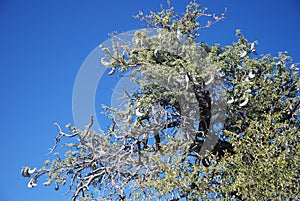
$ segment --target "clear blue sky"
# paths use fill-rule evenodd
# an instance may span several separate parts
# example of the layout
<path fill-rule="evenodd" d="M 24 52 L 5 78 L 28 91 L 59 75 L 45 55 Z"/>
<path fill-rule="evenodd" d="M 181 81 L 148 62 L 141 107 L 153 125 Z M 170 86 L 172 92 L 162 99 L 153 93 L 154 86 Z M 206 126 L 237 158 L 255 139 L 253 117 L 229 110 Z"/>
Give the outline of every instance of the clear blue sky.
<path fill-rule="evenodd" d="M 0 76 L 0 93 L 1 147 L 1 164 L 0 201 L 64 201 L 69 200 L 63 195 L 64 191 L 55 192 L 52 187 L 48 188 L 41 185 L 33 189 L 27 189 L 28 180 L 21 177 L 20 172 L 22 165 L 41 166 L 49 147 L 53 145 L 57 130 L 53 125 L 54 121 L 64 125 L 72 121 L 72 90 L 76 75 L 83 61 L 90 52 L 103 41 L 109 38 L 107 34 L 114 31 L 122 32 L 143 27 L 140 22 L 131 18 L 140 11 L 157 10 L 162 2 L 166 6 L 166 0 L 116 0 L 112 1 L 92 0 L 0 0 Z M 235 29 L 241 29 L 246 37 L 251 41 L 258 40 L 257 52 L 262 53 L 270 53 L 274 55 L 279 51 L 287 51 L 294 58 L 294 62 L 300 62 L 300 0 L 254 0 L 250 1 L 232 0 L 203 0 L 203 4 L 209 7 L 209 11 L 221 12 L 224 7 L 228 8 L 227 18 L 210 29 L 202 32 L 202 40 L 210 44 L 219 43 L 223 45 L 230 44 L 235 38 Z M 171 0 L 172 4 L 182 9 L 186 0 Z"/>

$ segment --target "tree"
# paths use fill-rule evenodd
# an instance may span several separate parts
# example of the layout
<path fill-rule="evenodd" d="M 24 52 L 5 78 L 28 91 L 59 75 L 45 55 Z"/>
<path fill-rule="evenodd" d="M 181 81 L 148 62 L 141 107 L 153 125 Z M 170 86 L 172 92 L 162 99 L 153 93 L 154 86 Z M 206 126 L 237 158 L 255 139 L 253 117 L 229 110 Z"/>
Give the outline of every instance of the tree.
<path fill-rule="evenodd" d="M 138 89 L 132 92 L 124 91 L 124 105 L 121 109 L 104 106 L 105 114 L 113 122 L 105 134 L 92 131 L 93 116 L 83 132 L 68 123 L 68 134 L 57 124 L 59 130 L 53 152 L 63 138 L 75 138 L 79 140 L 62 144 L 67 150 L 64 156 L 54 154 L 53 159 L 46 160 L 43 168 L 31 170 L 28 166 L 22 168 L 22 176 L 30 178 L 28 188 L 36 187 L 38 180 L 44 175 L 48 179 L 43 184 L 48 186 L 54 183 L 56 191 L 62 185 L 69 185 L 73 200 L 179 200 L 183 198 L 190 200 L 217 198 L 222 199 L 251 200 L 299 200 L 300 153 L 299 110 L 299 70 L 288 55 L 280 52 L 276 58 L 269 55 L 257 55 L 255 48 L 256 42 L 250 42 L 237 30 L 237 42 L 225 47 L 218 45 L 210 46 L 199 40 L 199 31 L 223 19 L 225 15 L 208 14 L 199 4 L 192 2 L 186 6 L 186 12 L 180 16 L 176 14 L 173 8 L 166 9 L 144 16 L 142 12 L 136 16 L 154 29 L 146 29 L 135 32 L 129 44 L 113 35 L 112 48 L 102 46 L 102 50 L 106 52 L 106 56 L 100 61 L 111 70 L 108 75 L 114 76 L 116 69 L 121 73 L 130 72 L 131 79 L 139 85 Z M 201 20 L 212 19 L 201 26 Z"/>

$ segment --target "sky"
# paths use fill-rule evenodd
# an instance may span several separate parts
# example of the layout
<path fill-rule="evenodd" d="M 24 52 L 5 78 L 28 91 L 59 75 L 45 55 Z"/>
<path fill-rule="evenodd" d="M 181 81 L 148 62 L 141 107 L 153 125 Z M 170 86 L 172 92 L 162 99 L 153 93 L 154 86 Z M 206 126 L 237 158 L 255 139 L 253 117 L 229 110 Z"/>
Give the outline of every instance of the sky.
<path fill-rule="evenodd" d="M 27 188 L 28 179 L 22 178 L 20 172 L 21 168 L 25 165 L 41 167 L 49 148 L 55 143 L 54 138 L 57 133 L 57 129 L 53 124 L 57 122 L 62 125 L 73 122 L 72 103 L 72 94 L 76 77 L 83 62 L 93 49 L 109 38 L 108 33 L 116 31 L 120 33 L 135 29 L 144 28 L 144 24 L 132 18 L 140 9 L 146 13 L 150 10 L 158 10 L 161 4 L 167 6 L 166 0 L 116 0 L 112 1 L 90 0 L 0 0 L 0 105 L 1 135 L 1 164 L 0 201 L 64 201 L 68 200 L 63 191 L 54 191 L 54 186 L 46 187 L 40 185 L 32 190 Z M 300 0 L 254 0 L 250 1 L 230 0 L 202 0 L 202 4 L 208 7 L 211 12 L 220 13 L 227 7 L 226 19 L 201 32 L 200 40 L 212 45 L 216 43 L 223 45 L 230 45 L 235 39 L 235 30 L 240 28 L 249 41 L 258 40 L 257 50 L 260 55 L 269 53 L 275 56 L 277 52 L 287 51 L 295 63 L 300 63 Z M 171 4 L 181 11 L 188 1 L 184 0 L 171 0 Z"/>

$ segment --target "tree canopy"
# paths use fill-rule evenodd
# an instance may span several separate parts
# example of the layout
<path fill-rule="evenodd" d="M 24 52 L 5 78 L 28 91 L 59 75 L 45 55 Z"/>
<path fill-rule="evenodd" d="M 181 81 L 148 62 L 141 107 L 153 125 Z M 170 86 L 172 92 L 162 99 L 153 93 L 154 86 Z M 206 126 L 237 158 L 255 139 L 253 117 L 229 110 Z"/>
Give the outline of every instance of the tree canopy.
<path fill-rule="evenodd" d="M 300 110 L 299 93 L 299 70 L 286 53 L 280 53 L 276 56 L 257 54 L 255 49 L 256 41 L 249 42 L 242 34 L 240 30 L 236 31 L 237 41 L 228 46 L 208 45 L 198 37 L 201 30 L 225 18 L 225 12 L 219 15 L 207 13 L 207 9 L 192 1 L 182 15 L 178 15 L 172 7 L 145 15 L 141 12 L 135 17 L 146 23 L 149 28 L 136 31 L 129 41 L 125 41 L 116 34 L 112 36 L 111 47 L 100 46 L 105 53 L 105 57 L 99 59 L 103 65 L 110 69 L 109 76 L 115 76 L 116 71 L 122 74 L 129 72 L 131 80 L 139 87 L 131 92 L 124 90 L 123 105 L 117 108 L 103 106 L 107 118 L 111 120 L 111 126 L 105 133 L 97 133 L 91 129 L 94 121 L 92 116 L 85 130 L 81 130 L 69 124 L 64 128 L 57 124 L 59 131 L 55 146 L 51 149 L 52 156 L 45 161 L 45 166 L 38 169 L 31 169 L 27 166 L 22 168 L 22 176 L 30 178 L 28 188 L 35 187 L 46 176 L 45 186 L 53 185 L 57 191 L 60 186 L 68 185 L 72 200 L 195 200 L 208 199 L 265 200 L 299 200 L 300 148 L 299 114 Z M 54 152 L 62 138 L 77 138 L 61 145 L 65 148 L 64 156 Z"/>

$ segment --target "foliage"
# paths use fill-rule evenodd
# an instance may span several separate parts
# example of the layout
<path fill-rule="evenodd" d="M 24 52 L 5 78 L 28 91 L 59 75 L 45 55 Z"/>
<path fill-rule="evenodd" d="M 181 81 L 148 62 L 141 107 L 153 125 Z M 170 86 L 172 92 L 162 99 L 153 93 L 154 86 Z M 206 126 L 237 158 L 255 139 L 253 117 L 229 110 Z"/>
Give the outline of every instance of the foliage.
<path fill-rule="evenodd" d="M 47 176 L 46 187 L 54 182 L 57 190 L 62 185 L 69 184 L 73 200 L 179 200 L 183 198 L 190 200 L 204 199 L 269 200 L 299 200 L 300 150 L 299 113 L 300 109 L 299 94 L 300 83 L 297 67 L 285 53 L 279 53 L 276 58 L 269 55 L 257 55 L 255 48 L 256 42 L 249 43 L 238 29 L 237 34 L 237 42 L 225 47 L 219 45 L 211 46 L 199 41 L 199 30 L 225 18 L 223 13 L 220 18 L 214 14 L 207 14 L 205 9 L 195 2 L 187 5 L 185 13 L 181 16 L 176 15 L 173 8 L 163 9 L 157 13 L 152 12 L 145 16 L 141 12 L 136 17 L 157 29 L 151 30 L 136 31 L 130 45 L 115 37 L 113 41 L 113 48 L 101 47 L 106 53 L 106 57 L 102 59 L 102 63 L 111 69 L 110 76 L 118 69 L 121 73 L 130 71 L 132 80 L 138 84 L 139 88 L 131 93 L 124 91 L 124 105 L 119 108 L 104 107 L 106 116 L 113 122 L 106 133 L 97 133 L 91 130 L 93 119 L 83 132 L 70 125 L 66 125 L 71 133 L 67 133 L 57 124 L 59 131 L 53 151 L 59 143 L 61 138 L 76 138 L 80 141 L 63 144 L 66 149 L 65 156 L 54 155 L 54 160 L 45 160 L 45 166 L 37 170 L 30 170 L 27 166 L 22 169 L 22 176 L 31 177 L 28 187 L 35 187 L 38 179 L 43 175 Z M 209 138 L 216 138 L 215 143 L 203 149 Z M 204 26 L 199 21 L 203 19 L 212 18 Z"/>

